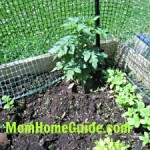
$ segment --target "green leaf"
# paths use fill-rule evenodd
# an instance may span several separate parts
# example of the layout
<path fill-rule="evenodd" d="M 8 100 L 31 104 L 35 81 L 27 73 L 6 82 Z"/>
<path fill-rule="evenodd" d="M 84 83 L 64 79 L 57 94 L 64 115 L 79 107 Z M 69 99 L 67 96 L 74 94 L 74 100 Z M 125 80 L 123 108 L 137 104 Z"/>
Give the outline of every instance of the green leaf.
<path fill-rule="evenodd" d="M 136 113 L 134 116 L 134 123 L 135 123 L 134 125 L 137 129 L 140 125 L 140 120 L 138 115 Z"/>
<path fill-rule="evenodd" d="M 57 69 L 57 67 L 53 68 L 51 72 L 55 72 Z"/>
<path fill-rule="evenodd" d="M 8 96 L 4 95 L 2 98 L 3 101 L 7 102 L 9 98 Z"/>
<path fill-rule="evenodd" d="M 96 31 L 96 33 L 98 33 L 102 38 L 107 39 L 108 37 L 108 33 L 106 32 L 109 32 L 105 29 L 98 28 Z"/>
<path fill-rule="evenodd" d="M 95 21 L 99 18 L 101 17 L 99 16 L 97 16 L 92 19 Z"/>
<path fill-rule="evenodd" d="M 84 33 L 88 34 L 90 37 L 92 35 L 91 32 L 89 28 L 86 28 L 82 31 L 84 31 Z"/>
<path fill-rule="evenodd" d="M 14 104 L 14 100 L 13 99 L 8 103 L 11 105 L 13 105 Z"/>
<path fill-rule="evenodd" d="M 91 62 L 94 69 L 97 69 L 98 60 L 96 55 L 94 54 L 96 53 L 92 53 L 92 55 L 90 61 Z"/>
<path fill-rule="evenodd" d="M 145 119 L 141 119 L 140 122 L 142 124 L 147 124 L 147 120 Z"/>
<path fill-rule="evenodd" d="M 137 108 L 140 112 L 143 108 L 144 110 L 145 104 L 142 102 L 138 102 L 137 105 L 138 103 L 138 108 Z"/>
<path fill-rule="evenodd" d="M 139 138 L 142 142 L 143 146 L 144 146 L 149 143 L 150 143 L 150 141 L 149 134 L 146 132 L 144 132 L 144 136 L 139 136 Z"/>
<path fill-rule="evenodd" d="M 76 68 L 73 70 L 77 73 L 81 73 L 81 69 L 80 68 Z"/>
<path fill-rule="evenodd" d="M 102 53 L 97 49 L 95 48 L 91 49 L 89 48 L 93 46 L 93 39 L 95 36 L 96 29 L 93 26 L 94 20 L 98 20 L 99 16 L 97 16 L 93 19 L 85 17 L 70 17 L 63 25 L 64 28 L 68 30 L 66 33 L 70 33 L 69 35 L 65 36 L 55 43 L 53 47 L 53 51 L 59 50 L 55 56 L 55 59 L 59 57 L 60 64 L 56 64 L 56 67 L 52 70 L 58 70 L 62 69 L 67 80 L 75 80 L 78 82 L 86 83 L 87 79 L 91 78 L 90 74 L 96 70 L 99 62 L 100 63 L 102 64 L 103 60 L 108 56 L 106 54 Z M 84 71 L 86 70 L 87 72 Z"/>
<path fill-rule="evenodd" d="M 74 44 L 70 44 L 70 49 L 69 54 L 74 54 L 75 52 L 75 45 Z"/>
<path fill-rule="evenodd" d="M 89 51 L 84 51 L 83 56 L 84 56 L 84 60 L 86 63 L 89 59 L 91 55 L 91 52 Z"/>
<path fill-rule="evenodd" d="M 144 108 L 140 111 L 140 115 L 143 117 L 148 116 L 150 117 L 150 106 L 148 106 Z"/>
<path fill-rule="evenodd" d="M 132 108 L 128 108 L 128 111 L 122 114 L 124 115 L 121 115 L 124 117 L 129 116 L 127 117 L 131 117 L 135 114 L 135 110 Z"/>
<path fill-rule="evenodd" d="M 62 49 L 60 49 L 57 55 L 59 57 L 57 58 L 61 58 L 64 54 L 65 56 L 65 51 Z"/>
<path fill-rule="evenodd" d="M 102 58 L 108 58 L 108 55 L 106 53 L 102 53 L 100 54 Z"/>
<path fill-rule="evenodd" d="M 97 69 L 97 65 L 98 61 L 96 60 L 95 59 L 92 63 L 93 68 L 96 69 Z"/>
<path fill-rule="evenodd" d="M 75 23 L 79 22 L 80 18 L 81 17 L 69 17 L 68 20 L 73 23 Z"/>
<path fill-rule="evenodd" d="M 59 70 L 63 68 L 63 66 L 61 62 L 57 62 L 56 66 L 57 68 L 57 70 Z"/>
<path fill-rule="evenodd" d="M 9 104 L 5 104 L 4 107 L 4 109 L 10 109 L 10 105 Z"/>
<path fill-rule="evenodd" d="M 84 29 L 88 27 L 84 24 L 78 24 L 77 29 L 79 31 L 83 30 Z"/>
<path fill-rule="evenodd" d="M 68 70 L 66 75 L 67 79 L 67 81 L 73 80 L 74 71 L 72 70 Z"/>
<path fill-rule="evenodd" d="M 145 138 L 149 139 L 149 134 L 146 132 L 144 132 L 144 134 Z"/>
<path fill-rule="evenodd" d="M 55 54 L 57 53 L 60 47 L 56 46 L 52 46 L 54 47 L 50 49 L 49 52 L 49 53 L 54 55 Z"/>
<path fill-rule="evenodd" d="M 139 136 L 139 138 L 142 142 L 144 140 L 144 136 Z"/>
<path fill-rule="evenodd" d="M 63 51 L 64 49 L 64 54 L 67 54 L 68 49 L 67 46 L 68 45 L 64 46 Z"/>
<path fill-rule="evenodd" d="M 127 118 L 128 122 L 129 125 L 133 126 L 135 123 L 134 118 Z"/>
<path fill-rule="evenodd" d="M 135 103 L 132 98 L 129 98 L 128 101 L 130 105 L 131 106 L 135 104 Z"/>

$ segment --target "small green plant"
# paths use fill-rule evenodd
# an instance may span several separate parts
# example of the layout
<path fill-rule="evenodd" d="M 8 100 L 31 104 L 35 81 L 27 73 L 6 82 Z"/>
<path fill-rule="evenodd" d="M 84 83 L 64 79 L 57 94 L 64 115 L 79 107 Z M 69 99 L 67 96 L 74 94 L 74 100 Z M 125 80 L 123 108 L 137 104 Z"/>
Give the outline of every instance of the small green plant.
<path fill-rule="evenodd" d="M 142 142 L 143 146 L 148 145 L 146 144 L 150 144 L 150 138 L 148 133 L 146 132 L 144 132 L 144 136 L 139 136 L 139 138 Z"/>
<path fill-rule="evenodd" d="M 56 66 L 53 70 L 53 71 L 58 70 L 63 70 L 64 76 L 67 80 L 68 81 L 73 81 L 78 82 L 83 85 L 86 83 L 87 79 L 91 78 L 91 73 L 96 71 L 98 66 L 98 64 L 102 64 L 107 56 L 105 53 L 101 53 L 98 48 L 93 48 L 94 42 L 94 38 L 96 33 L 99 33 L 99 30 L 94 28 L 93 26 L 94 22 L 98 17 L 92 19 L 80 17 L 73 17 L 69 18 L 68 19 L 67 23 L 66 23 L 62 25 L 65 30 L 70 34 L 66 36 L 65 36 L 58 41 L 53 47 L 50 51 L 50 52 L 54 52 L 56 53 L 54 59 L 58 59 L 59 60 L 56 65 Z M 105 33 L 106 34 L 104 31 L 103 34 Z"/>
<path fill-rule="evenodd" d="M 92 149 L 95 150 L 126 150 L 130 147 L 129 146 L 125 144 L 126 143 L 119 141 L 121 140 L 116 141 L 116 142 L 111 139 L 112 138 L 106 137 L 108 138 L 103 139 L 105 140 L 101 139 L 100 140 L 95 142 L 96 146 Z"/>
<path fill-rule="evenodd" d="M 136 86 L 134 86 L 130 83 L 127 82 L 126 75 L 127 74 L 123 73 L 117 69 L 116 70 L 110 69 L 109 69 L 105 72 L 104 73 L 107 79 L 107 81 L 109 85 L 111 90 L 113 89 L 115 93 L 116 101 L 118 104 L 118 105 L 122 107 L 126 110 L 129 108 L 127 107 L 138 105 L 136 104 L 137 102 L 142 100 L 142 96 L 139 94 L 135 94 Z"/>
<path fill-rule="evenodd" d="M 143 131 L 150 131 L 150 105 L 146 106 L 142 100 L 142 98 L 141 94 L 135 93 L 135 91 L 136 87 L 131 85 L 132 84 L 128 83 L 125 77 L 125 74 L 118 70 L 114 70 L 110 69 L 105 72 L 104 72 L 107 79 L 108 84 L 110 85 L 110 89 L 112 89 L 114 90 L 117 104 L 125 110 L 125 113 L 121 116 L 126 117 L 127 122 L 130 126 L 132 128 L 137 128 L 141 127 L 145 130 Z M 140 138 L 146 145 L 148 142 L 149 137 L 148 136 L 146 132 L 143 137 L 142 135 Z"/>
<path fill-rule="evenodd" d="M 104 74 L 106 78 L 108 83 L 109 83 L 110 87 L 110 89 L 112 89 L 116 90 L 117 93 L 117 89 L 119 91 L 121 87 L 127 83 L 125 76 L 127 74 L 123 73 L 117 69 L 116 70 L 112 69 L 107 69 L 107 71 L 103 71 Z"/>
<path fill-rule="evenodd" d="M 137 107 L 128 108 L 128 112 L 127 110 L 123 115 L 123 117 L 126 117 L 127 119 L 128 124 L 132 127 L 138 128 L 141 124 L 142 126 L 142 127 L 150 131 L 150 120 L 149 122 L 150 118 L 150 106 L 146 106 L 146 108 L 144 102 L 139 101 L 138 103 L 137 101 Z"/>
<path fill-rule="evenodd" d="M 5 124 L 0 124 L 0 131 L 6 128 Z"/>
<path fill-rule="evenodd" d="M 136 91 L 135 90 L 134 86 L 133 86 L 129 83 L 127 84 L 122 88 L 121 87 L 119 91 L 118 89 L 114 91 L 118 91 L 115 96 L 116 96 L 116 102 L 120 105 L 126 110 L 128 109 L 128 107 L 137 105 L 137 102 L 140 101 L 141 101 L 141 96 L 140 94 L 136 94 L 132 91 Z"/>
<path fill-rule="evenodd" d="M 4 105 L 4 109 L 11 109 L 9 110 L 14 109 L 14 100 L 8 96 L 4 95 L 2 98 L 3 101 L 7 103 Z"/>

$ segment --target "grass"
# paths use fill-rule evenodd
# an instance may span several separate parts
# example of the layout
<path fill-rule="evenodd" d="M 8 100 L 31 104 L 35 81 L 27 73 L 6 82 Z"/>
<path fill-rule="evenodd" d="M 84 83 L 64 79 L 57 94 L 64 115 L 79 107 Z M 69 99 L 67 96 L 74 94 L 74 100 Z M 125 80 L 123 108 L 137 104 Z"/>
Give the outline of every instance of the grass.
<path fill-rule="evenodd" d="M 0 9 L 1 13 L 0 20 L 1 20 L 0 25 L 1 30 L 0 37 L 1 48 L 0 51 L 0 64 L 13 61 L 22 59 L 42 54 L 47 52 L 56 41 L 65 34 L 63 30 L 60 26 L 70 16 L 80 16 L 78 15 L 87 16 L 95 16 L 94 4 L 94 0 L 59 0 L 38 0 L 34 1 L 24 0 L 14 0 L 9 2 L 6 0 L 2 0 L 0 3 Z M 113 34 L 124 33 L 126 34 L 130 25 L 131 27 L 129 33 L 133 33 L 138 27 L 139 32 L 141 29 L 139 23 L 148 22 L 149 16 L 146 10 L 150 10 L 147 4 L 148 0 L 143 2 L 144 1 L 136 0 L 142 4 L 134 8 L 141 8 L 141 15 L 137 14 L 133 21 L 128 21 L 129 18 L 125 16 L 130 15 L 130 11 L 132 11 L 134 4 L 129 3 L 129 0 L 107 0 L 109 1 L 104 0 L 100 2 L 101 10 L 101 28 L 108 28 L 111 33 Z M 126 20 L 129 23 L 123 26 L 123 24 Z M 137 28 L 133 27 L 135 21 L 136 22 Z M 127 14 L 126 14 L 127 7 L 129 10 Z M 135 11 L 139 12 L 139 9 L 135 9 Z"/>

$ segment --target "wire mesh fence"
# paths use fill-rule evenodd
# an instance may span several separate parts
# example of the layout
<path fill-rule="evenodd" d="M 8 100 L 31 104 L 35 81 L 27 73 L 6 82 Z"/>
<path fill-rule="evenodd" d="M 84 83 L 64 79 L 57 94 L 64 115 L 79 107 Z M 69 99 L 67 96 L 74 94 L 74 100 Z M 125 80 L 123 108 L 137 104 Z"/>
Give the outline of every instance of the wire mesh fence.
<path fill-rule="evenodd" d="M 131 39 L 125 43 L 121 43 L 119 47 L 119 55 L 118 53 L 119 59 L 117 59 L 117 63 L 122 69 L 128 73 L 128 79 L 133 83 L 137 85 L 139 89 L 145 97 L 145 95 L 150 101 L 150 77 L 150 62 L 149 57 L 150 53 L 149 52 L 150 48 L 148 45 L 149 41 L 148 38 L 140 34 L 139 34 L 132 39 Z M 143 38 L 141 40 L 141 37 L 145 37 Z M 146 42 L 145 44 L 144 39 Z M 146 38 L 147 40 L 145 40 Z"/>
<path fill-rule="evenodd" d="M 100 24 L 101 29 L 107 29 L 110 34 L 120 39 L 126 39 L 132 36 L 137 32 L 145 32 L 149 27 L 150 5 L 150 1 L 148 0 L 143 1 L 139 0 L 134 1 L 128 0 L 59 0 L 36 0 L 32 1 L 26 0 L 1 0 L 0 5 L 0 43 L 1 47 L 0 54 L 0 99 L 4 94 L 9 95 L 13 98 L 18 98 L 30 94 L 37 90 L 47 87 L 43 85 L 50 85 L 52 81 L 56 79 L 55 74 L 53 76 L 50 72 L 53 65 L 51 56 L 47 54 L 49 56 L 41 55 L 47 53 L 55 42 L 57 42 L 60 38 L 66 34 L 66 32 L 61 25 L 65 22 L 68 17 L 80 16 L 89 17 L 94 17 L 97 8 L 96 2 L 99 2 Z M 38 79 L 41 75 L 42 79 L 41 85 L 37 83 Z M 33 83 L 37 85 L 32 89 Z M 50 80 L 46 77 L 49 76 Z M 56 77 L 59 77 L 58 73 Z"/>
<path fill-rule="evenodd" d="M 94 16 L 94 0 L 87 1 L 75 0 L 71 1 L 67 0 L 38 0 L 34 1 L 24 0 L 26 1 L 20 0 L 15 0 L 10 2 L 3 0 L 1 3 L 1 14 L 2 20 L 1 22 L 2 52 L 5 52 L 4 62 L 9 62 L 42 54 L 48 52 L 53 43 L 57 41 L 61 37 L 64 35 L 63 28 L 60 28 L 60 25 L 70 16 L 77 16 L 81 15 L 86 16 Z"/>
<path fill-rule="evenodd" d="M 51 46 L 65 34 L 64 30 L 60 27 L 65 21 L 68 17 L 73 16 L 82 16 L 95 17 L 95 0 L 71 0 L 73 1 L 65 0 L 50 0 L 52 1 L 44 0 L 38 0 L 34 1 L 24 0 L 26 1 L 20 0 L 16 0 L 12 1 L 2 0 L 1 3 L 1 42 L 2 46 L 1 53 L 3 55 L 1 59 L 1 63 L 7 62 L 11 62 L 15 60 L 18 60 L 42 54 L 48 52 Z M 102 28 L 106 28 L 114 34 L 120 31 L 124 24 L 130 14 L 131 8 L 132 6 L 130 0 L 125 1 L 123 0 L 115 1 L 117 0 L 99 0 L 100 12 L 101 16 L 100 23 Z"/>
<path fill-rule="evenodd" d="M 7 95 L 11 97 L 15 100 L 34 93 L 43 89 L 51 86 L 55 83 L 59 81 L 61 78 L 61 72 L 59 72 L 51 73 L 52 68 L 53 69 L 55 62 L 52 61 L 52 57 L 51 54 L 45 54 L 40 56 L 29 58 L 27 59 L 22 61 L 22 60 L 15 62 L 10 63 L 1 65 L 0 68 L 0 97 Z"/>

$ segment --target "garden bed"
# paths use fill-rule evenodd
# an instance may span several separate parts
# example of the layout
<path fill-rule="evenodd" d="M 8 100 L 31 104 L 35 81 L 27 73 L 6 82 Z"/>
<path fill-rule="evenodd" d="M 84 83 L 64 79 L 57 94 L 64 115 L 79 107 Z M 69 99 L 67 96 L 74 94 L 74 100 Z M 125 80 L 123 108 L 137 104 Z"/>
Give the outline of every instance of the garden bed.
<path fill-rule="evenodd" d="M 121 116 L 123 112 L 116 104 L 113 95 L 108 88 L 104 87 L 104 80 L 101 74 L 97 72 L 97 78 L 94 77 L 93 88 L 97 88 L 98 85 L 101 89 L 97 92 L 85 92 L 83 88 L 79 86 L 76 86 L 73 88 L 68 89 L 69 84 L 67 82 L 63 81 L 48 89 L 33 95 L 27 97 L 23 99 L 16 102 L 16 111 L 11 113 L 5 110 L 0 109 L 0 123 L 4 125 L 6 121 L 15 122 L 19 125 L 31 122 L 33 123 L 38 122 L 43 122 L 43 124 L 68 124 L 73 121 L 77 124 L 81 124 L 87 121 L 90 123 L 95 122 L 104 125 L 105 128 L 107 124 L 124 124 L 125 120 Z M 91 149 L 95 144 L 93 143 L 101 137 L 105 137 L 106 134 L 7 134 L 8 142 L 4 141 L 8 144 L 0 148 L 1 149 L 11 149 L 18 150 L 22 149 L 26 150 L 29 149 L 42 150 L 46 149 L 55 150 L 53 149 L 60 150 L 75 150 L 79 149 L 86 150 Z M 148 150 L 148 148 L 142 148 L 142 144 L 138 137 L 138 136 L 142 134 L 143 130 L 131 130 L 131 134 L 112 134 L 111 137 L 115 140 L 119 139 L 133 146 L 131 149 L 140 150 Z M 148 101 L 144 101 L 148 103 Z"/>
<path fill-rule="evenodd" d="M 1 149 L 25 149 L 25 150 L 29 149 L 72 150 L 86 150 L 93 149 L 96 140 L 98 149 L 98 150 L 102 150 L 102 146 L 100 142 L 97 141 L 100 137 L 104 138 L 109 135 L 115 141 L 112 149 L 120 150 L 121 149 L 127 150 L 128 145 L 130 149 L 141 150 L 147 150 L 150 142 L 149 137 L 149 132 L 150 128 L 149 123 L 150 112 L 149 101 L 145 100 L 145 104 L 141 101 L 143 101 L 141 94 L 137 94 L 136 88 L 126 81 L 126 74 L 118 70 L 108 69 L 107 68 L 113 65 L 114 60 L 116 53 L 117 41 L 105 41 L 110 44 L 101 43 L 101 52 L 97 46 L 93 46 L 93 42 L 96 33 L 100 35 L 102 39 L 111 36 L 104 30 L 92 28 L 90 27 L 92 22 L 94 23 L 99 17 L 96 17 L 90 21 L 82 17 L 77 17 L 73 18 L 68 18 L 68 23 L 63 25 L 66 31 L 72 29 L 71 33 L 63 37 L 53 45 L 49 52 L 54 54 L 54 60 L 58 60 L 54 68 L 55 61 L 52 61 L 52 55 L 44 55 L 44 57 L 35 57 L 34 60 L 30 59 L 26 62 L 17 62 L 16 66 L 8 65 L 2 67 L 3 71 L 1 80 L 2 90 L 0 91 L 2 98 L 2 102 L 6 102 L 6 103 L 0 113 L 1 120 L 0 125 L 6 127 L 6 131 L 0 134 Z M 61 79 L 65 79 L 46 90 L 41 91 L 43 89 L 47 87 L 50 82 L 49 79 L 51 79 L 50 72 L 53 67 L 53 71 L 60 71 L 54 75 L 54 79 L 57 80 L 61 72 L 64 74 Z M 27 97 L 15 103 L 12 95 L 21 95 L 26 96 L 38 91 L 42 92 Z M 72 132 L 68 127 L 72 121 L 74 124 L 71 128 L 75 126 L 81 127 Z M 10 78 L 15 79 L 14 81 L 16 85 L 14 85 L 10 82 L 3 83 L 3 80 L 7 80 Z M 123 127 L 122 132 L 119 128 L 126 123 L 130 125 Z M 99 125 L 98 129 L 94 130 L 92 126 L 90 130 L 91 125 L 95 126 Z M 27 77 L 30 81 L 25 80 L 20 82 L 23 77 Z M 108 143 L 104 140 L 109 147 L 112 146 L 110 140 Z M 83 129 L 83 125 L 89 124 L 89 126 L 87 127 Z M 8 94 L 3 91 L 6 86 Z M 9 93 L 10 88 L 14 91 L 14 93 Z M 43 129 L 39 129 L 39 125 L 41 126 L 44 125 Z M 51 125 L 55 125 L 55 129 L 52 129 Z M 126 132 L 124 133 L 124 128 L 128 128 Z M 23 93 L 17 93 L 24 89 Z M 15 131 L 15 122 L 16 124 L 17 131 Z M 17 85 L 22 89 L 18 90 Z M 119 144 L 117 140 L 122 140 Z M 2 110 L 4 109 L 8 109 L 10 111 Z M 11 126 L 9 122 L 14 123 Z M 61 127 L 56 127 L 56 125 L 60 125 Z M 38 125 L 38 129 L 34 128 Z M 126 142 L 125 146 L 122 142 Z M 114 48 L 109 51 L 114 45 Z M 122 116 L 126 117 L 126 121 L 123 117 Z M 25 125 L 28 126 L 25 130 Z M 12 84 L 10 87 L 8 84 Z M 106 150 L 106 145 L 104 147 Z"/>
<path fill-rule="evenodd" d="M 8 95 L 12 98 L 17 99 L 24 96 L 31 94 L 29 93 L 34 93 L 35 91 L 39 91 L 39 89 L 42 89 L 50 85 L 55 79 L 55 78 L 59 76 L 50 72 L 54 67 L 56 65 L 56 61 L 53 61 L 54 53 L 55 52 L 49 52 L 49 53 L 33 57 L 28 58 L 23 60 L 17 61 L 14 62 L 1 65 L 0 66 L 0 97 L 1 99 L 3 95 Z M 115 58 L 115 51 L 118 45 L 118 43 L 116 39 L 112 39 L 112 40 L 103 41 L 101 44 L 101 48 L 107 53 L 110 59 L 112 59 L 114 55 Z M 107 63 L 112 65 L 112 64 L 109 60 Z M 40 84 L 39 81 L 42 80 Z M 32 88 L 31 84 L 32 85 L 34 86 Z M 111 52 L 110 50 L 111 47 Z M 43 86 L 46 85 L 45 87 Z"/>

